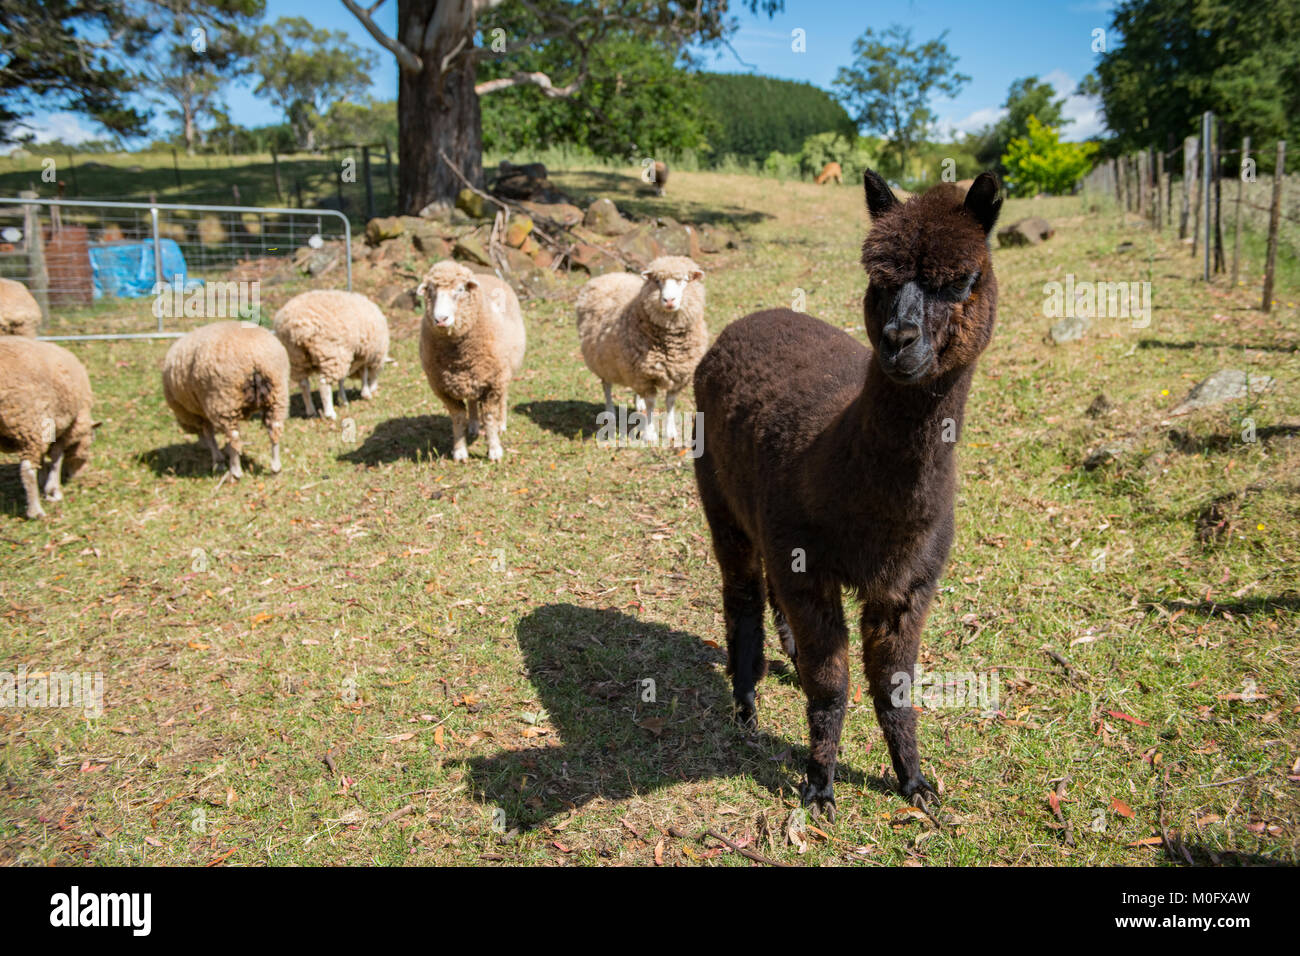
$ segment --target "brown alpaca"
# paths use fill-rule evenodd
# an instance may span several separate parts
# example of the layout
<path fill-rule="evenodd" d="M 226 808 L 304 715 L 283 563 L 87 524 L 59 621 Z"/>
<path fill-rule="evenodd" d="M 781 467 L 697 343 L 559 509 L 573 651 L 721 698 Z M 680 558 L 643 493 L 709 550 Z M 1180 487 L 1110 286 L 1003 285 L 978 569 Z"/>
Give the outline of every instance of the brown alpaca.
<path fill-rule="evenodd" d="M 821 172 L 815 179 L 815 184 L 822 185 L 832 180 L 837 184 L 842 184 L 842 169 L 839 163 L 835 162 L 828 162 L 824 166 Z"/>
<path fill-rule="evenodd" d="M 736 717 L 745 728 L 756 727 L 755 685 L 765 672 L 763 620 L 765 585 L 778 631 L 806 694 L 811 743 L 803 801 L 834 820 L 834 776 L 849 679 L 848 640 L 840 589 L 853 588 L 863 604 L 862 631 L 866 674 L 901 792 L 919 803 L 936 797 L 921 771 L 910 694 L 902 707 L 892 702 L 903 675 L 912 680 L 921 631 L 954 535 L 955 445 L 976 360 L 991 338 L 998 294 L 987 240 L 1001 206 L 998 180 L 989 172 L 979 177 L 966 195 L 947 183 L 902 204 L 877 174 L 867 170 L 863 180 L 874 226 L 864 242 L 861 260 L 871 279 L 863 302 L 870 351 L 844 332 L 804 314 L 780 308 L 751 314 L 726 327 L 696 369 L 695 394 L 703 430 L 703 450 L 694 468 L 721 573 L 728 654 Z"/>

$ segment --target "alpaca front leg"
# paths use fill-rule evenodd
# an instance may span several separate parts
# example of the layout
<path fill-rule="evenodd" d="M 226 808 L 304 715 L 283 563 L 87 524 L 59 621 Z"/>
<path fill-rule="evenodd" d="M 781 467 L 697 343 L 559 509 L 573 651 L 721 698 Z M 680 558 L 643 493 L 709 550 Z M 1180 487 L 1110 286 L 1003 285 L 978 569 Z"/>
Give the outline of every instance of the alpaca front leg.
<path fill-rule="evenodd" d="M 865 671 L 871 688 L 876 715 L 886 741 L 901 793 L 918 805 L 925 802 L 938 800 L 936 792 L 921 772 L 916 733 L 916 716 L 911 693 L 922 628 L 933 592 L 931 585 L 928 589 L 913 591 L 903 605 L 868 605 L 863 608 L 862 631 Z"/>
<path fill-rule="evenodd" d="M 333 397 L 333 384 L 322 374 L 319 383 L 319 391 L 323 417 L 327 419 L 336 419 L 337 415 L 334 408 Z"/>
<path fill-rule="evenodd" d="M 62 444 L 56 441 L 51 448 L 51 462 L 44 482 L 43 491 L 46 498 L 51 501 L 58 501 L 62 500 L 61 483 L 61 473 L 64 455 Z"/>
<path fill-rule="evenodd" d="M 310 382 L 309 377 L 303 377 L 299 382 L 300 388 L 304 403 L 304 412 L 307 417 L 315 417 L 316 413 L 316 409 L 312 397 Z"/>
<path fill-rule="evenodd" d="M 803 802 L 814 817 L 824 812 L 832 823 L 835 818 L 834 778 L 842 729 L 848 698 L 848 638 L 838 586 L 821 588 L 800 587 L 796 589 L 778 584 L 777 589 L 781 609 L 791 629 L 797 650 L 797 672 L 806 697 L 810 739 L 810 752 L 802 794 Z"/>
<path fill-rule="evenodd" d="M 458 403 L 449 408 L 452 426 L 453 440 L 453 446 L 452 455 L 453 461 L 462 462 L 468 461 L 468 453 L 466 443 L 467 412 L 464 403 Z"/>
<path fill-rule="evenodd" d="M 45 513 L 41 505 L 38 487 L 38 468 L 33 462 L 24 458 L 20 463 L 20 476 L 26 499 L 26 518 L 31 519 L 37 519 L 44 517 Z"/>

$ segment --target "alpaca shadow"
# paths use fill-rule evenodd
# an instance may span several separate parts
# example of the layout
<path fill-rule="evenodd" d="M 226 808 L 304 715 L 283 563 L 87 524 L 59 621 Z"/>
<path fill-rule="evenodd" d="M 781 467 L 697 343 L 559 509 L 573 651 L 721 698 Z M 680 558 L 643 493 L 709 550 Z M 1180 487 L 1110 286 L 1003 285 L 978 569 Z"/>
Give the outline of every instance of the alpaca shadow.
<path fill-rule="evenodd" d="M 1198 436 L 1176 428 L 1170 430 L 1167 437 L 1171 445 L 1177 452 L 1192 455 L 1200 455 L 1226 452 L 1240 448 L 1243 444 L 1242 436 L 1238 433 L 1202 435 Z M 1285 424 L 1260 427 L 1255 432 L 1256 441 L 1266 446 L 1271 445 L 1275 439 L 1288 439 L 1300 435 L 1300 424 Z"/>
<path fill-rule="evenodd" d="M 200 442 L 194 441 L 164 446 L 140 453 L 135 456 L 136 461 L 148 467 L 157 477 L 196 478 L 219 478 L 226 469 L 224 465 L 214 469 L 210 452 Z M 263 447 L 263 457 L 259 458 L 257 454 L 251 454 L 246 446 L 241 458 L 241 465 L 246 475 L 272 474 L 269 467 L 269 453 Z"/>
<path fill-rule="evenodd" d="M 717 666 L 726 656 L 694 635 L 610 609 L 600 610 L 563 603 L 539 607 L 520 621 L 516 632 L 528 674 L 546 713 L 533 725 L 513 720 L 521 733 L 505 751 L 464 761 L 474 798 L 504 811 L 509 826 L 534 827 L 555 814 L 597 798 L 617 801 L 679 783 L 749 775 L 773 794 L 797 792 L 808 748 L 768 733 L 745 734 L 730 720 L 731 694 L 728 681 Z M 892 792 L 880 778 L 867 778 L 841 763 L 839 778 L 846 788 L 867 786 L 885 793 Z M 523 735 L 534 727 L 551 732 L 531 739 Z M 767 693 L 789 693 L 766 681 Z"/>
<path fill-rule="evenodd" d="M 548 400 L 518 404 L 513 410 L 527 417 L 540 427 L 568 439 L 575 439 L 593 435 L 598 431 L 597 416 L 606 410 L 603 404 L 574 400 Z"/>
<path fill-rule="evenodd" d="M 1240 599 L 1231 599 L 1224 601 L 1189 601 L 1181 599 L 1174 599 L 1139 601 L 1139 604 L 1154 608 L 1159 607 L 1169 612 L 1183 611 L 1189 615 L 1201 617 L 1208 617 L 1226 612 L 1238 617 L 1250 617 L 1258 615 L 1270 616 L 1275 609 L 1300 610 L 1300 594 L 1292 593 L 1284 593 L 1270 596 L 1262 596 Z"/>
<path fill-rule="evenodd" d="M 386 420 L 378 425 L 356 449 L 339 455 L 338 460 L 361 464 L 373 465 L 402 460 L 425 462 L 433 458 L 450 456 L 452 440 L 450 417 L 446 415 L 420 415 Z"/>

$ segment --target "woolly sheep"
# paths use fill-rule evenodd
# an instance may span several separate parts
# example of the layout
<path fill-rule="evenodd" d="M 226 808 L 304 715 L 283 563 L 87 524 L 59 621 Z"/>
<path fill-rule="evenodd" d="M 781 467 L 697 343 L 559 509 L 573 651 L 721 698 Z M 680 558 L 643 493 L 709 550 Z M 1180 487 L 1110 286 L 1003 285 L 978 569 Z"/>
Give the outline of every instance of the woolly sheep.
<path fill-rule="evenodd" d="M 679 438 L 673 411 L 678 392 L 691 382 L 696 366 L 708 347 L 708 332 L 704 317 L 705 299 L 702 269 L 689 257 L 669 256 L 653 260 L 639 276 L 631 273 L 610 273 L 591 279 L 577 297 L 577 326 L 584 361 L 603 383 L 606 411 L 613 416 L 612 385 L 630 386 L 638 396 L 637 409 L 645 411 L 644 440 L 652 444 L 659 440 L 655 416 L 656 395 L 665 392 L 666 436 L 671 443 Z"/>
<path fill-rule="evenodd" d="M 35 337 L 41 320 L 41 310 L 36 300 L 22 282 L 0 277 L 0 335 L 14 335 Z"/>
<path fill-rule="evenodd" d="M 0 450 L 20 453 L 20 476 L 26 496 L 26 516 L 32 519 L 44 516 L 38 491 L 38 474 L 48 450 L 50 463 L 42 484 L 46 498 L 55 502 L 62 499 L 61 478 L 72 479 L 88 461 L 94 423 L 91 418 L 92 392 L 85 368 L 69 351 L 54 344 L 22 336 L 4 336 L 0 338 Z"/>
<path fill-rule="evenodd" d="M 504 456 L 499 436 L 506 431 L 508 384 L 521 367 L 527 339 L 518 299 L 509 285 L 494 276 L 474 273 L 464 266 L 449 260 L 436 263 L 427 273 L 416 291 L 425 300 L 425 313 L 421 324 L 420 357 L 430 385 L 448 409 L 452 421 L 454 461 L 467 461 L 466 430 L 471 438 L 477 435 L 480 409 L 488 444 L 488 459 L 496 462 Z"/>
<path fill-rule="evenodd" d="M 389 340 L 387 320 L 378 306 L 361 294 L 336 290 L 312 290 L 293 297 L 274 316 L 273 329 L 289 355 L 291 380 L 299 383 L 308 417 L 316 414 L 312 399 L 309 375 L 318 373 L 322 413 L 327 420 L 336 418 L 332 397 L 334 383 L 338 384 L 340 405 L 347 405 L 345 378 L 359 374 L 362 383 L 361 397 L 368 400 L 377 392 L 379 371 L 387 355 Z"/>
<path fill-rule="evenodd" d="M 179 338 L 166 353 L 162 373 L 165 399 L 184 431 L 199 435 L 201 443 L 211 452 L 214 469 L 223 465 L 222 450 L 218 448 L 216 436 L 219 432 L 228 438 L 224 453 L 230 477 L 241 478 L 240 456 L 243 447 L 238 425 L 259 413 L 269 433 L 271 444 L 271 472 L 280 472 L 280 443 L 288 410 L 289 355 L 274 333 L 255 325 L 225 320 L 200 327 Z"/>

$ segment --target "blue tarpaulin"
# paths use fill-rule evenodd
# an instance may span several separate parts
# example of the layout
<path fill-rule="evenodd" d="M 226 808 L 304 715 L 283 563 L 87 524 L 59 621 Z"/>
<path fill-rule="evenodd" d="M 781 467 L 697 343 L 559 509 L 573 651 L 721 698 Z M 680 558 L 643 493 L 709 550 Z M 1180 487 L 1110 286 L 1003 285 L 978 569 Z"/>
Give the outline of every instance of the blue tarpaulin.
<path fill-rule="evenodd" d="M 106 295 L 120 297 L 145 297 L 153 294 L 156 281 L 154 266 L 154 250 L 152 241 L 136 242 L 91 243 L 89 251 L 93 274 L 95 299 Z M 182 287 L 186 287 L 186 261 L 178 244 L 173 239 L 162 239 L 160 243 L 162 264 L 163 281 L 170 284 L 179 276 Z"/>

